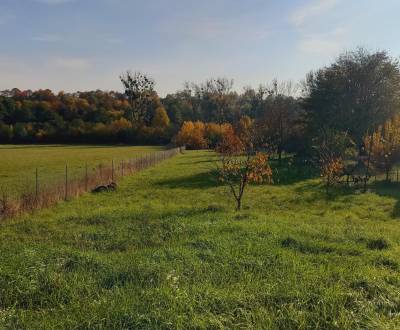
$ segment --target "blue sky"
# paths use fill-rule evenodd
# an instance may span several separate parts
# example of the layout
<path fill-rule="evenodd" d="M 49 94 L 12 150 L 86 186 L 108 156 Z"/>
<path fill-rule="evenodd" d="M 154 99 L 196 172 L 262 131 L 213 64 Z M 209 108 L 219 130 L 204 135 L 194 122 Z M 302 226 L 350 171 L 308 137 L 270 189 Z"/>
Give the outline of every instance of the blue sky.
<path fill-rule="evenodd" d="M 392 0 L 177 0 L 0 0 L 0 90 L 15 87 L 22 89 L 50 88 L 56 91 L 63 90 L 68 91 L 100 89 L 111 90 L 122 90 L 117 76 L 127 69 L 145 71 L 155 78 L 157 89 L 161 95 L 181 89 L 185 81 L 200 82 L 210 77 L 223 76 L 234 79 L 236 90 L 248 85 L 256 86 L 274 79 L 299 81 L 309 71 L 330 63 L 341 51 L 362 46 L 372 50 L 386 49 L 394 57 L 400 56 L 399 21 L 400 1 Z"/>

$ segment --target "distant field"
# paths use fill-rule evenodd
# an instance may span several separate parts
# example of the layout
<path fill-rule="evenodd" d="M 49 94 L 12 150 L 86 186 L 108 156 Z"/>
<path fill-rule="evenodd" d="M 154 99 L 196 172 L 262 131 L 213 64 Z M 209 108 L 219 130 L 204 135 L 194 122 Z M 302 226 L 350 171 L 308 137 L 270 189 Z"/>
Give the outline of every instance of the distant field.
<path fill-rule="evenodd" d="M 35 169 L 38 168 L 40 186 L 54 182 L 63 180 L 66 164 L 68 164 L 69 177 L 84 176 L 86 163 L 88 164 L 89 170 L 100 164 L 109 165 L 113 159 L 117 165 L 119 161 L 128 159 L 148 153 L 164 149 L 161 147 L 137 146 L 133 147 L 129 146 L 93 146 L 71 145 L 0 145 L 0 187 L 11 193 L 17 193 L 29 189 L 33 189 L 35 180 Z"/>
<path fill-rule="evenodd" d="M 11 329 L 400 329 L 400 185 L 383 186 L 379 183 L 372 185 L 368 194 L 359 194 L 349 191 L 338 191 L 328 202 L 318 178 L 304 178 L 298 175 L 271 186 L 251 186 L 244 198 L 244 210 L 239 213 L 233 211 L 233 202 L 225 187 L 220 185 L 213 175 L 213 152 L 188 152 L 163 162 L 155 167 L 122 179 L 116 193 L 90 194 L 22 218 L 0 223 L 0 329 Z"/>

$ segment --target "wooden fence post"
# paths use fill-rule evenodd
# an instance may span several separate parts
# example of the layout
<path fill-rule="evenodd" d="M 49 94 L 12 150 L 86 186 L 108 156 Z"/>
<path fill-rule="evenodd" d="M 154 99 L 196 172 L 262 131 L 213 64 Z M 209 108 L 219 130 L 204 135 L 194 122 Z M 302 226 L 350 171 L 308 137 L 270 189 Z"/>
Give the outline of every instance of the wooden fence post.
<path fill-rule="evenodd" d="M 85 190 L 87 193 L 88 189 L 88 166 L 86 162 L 85 164 Z"/>
<path fill-rule="evenodd" d="M 38 200 L 39 187 L 38 178 L 38 168 L 36 168 L 35 173 L 35 193 L 36 203 Z"/>
<path fill-rule="evenodd" d="M 112 175 L 111 179 L 113 179 L 110 181 L 114 182 L 114 160 L 112 160 Z"/>
<path fill-rule="evenodd" d="M 66 165 L 65 168 L 65 200 L 67 200 L 68 196 L 68 165 Z"/>

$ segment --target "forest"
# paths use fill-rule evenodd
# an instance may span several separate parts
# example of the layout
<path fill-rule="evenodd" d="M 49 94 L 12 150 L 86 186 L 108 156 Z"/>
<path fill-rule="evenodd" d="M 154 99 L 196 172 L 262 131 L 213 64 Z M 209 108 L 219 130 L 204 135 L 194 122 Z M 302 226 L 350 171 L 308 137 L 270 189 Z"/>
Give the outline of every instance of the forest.
<path fill-rule="evenodd" d="M 247 86 L 240 94 L 234 88 L 234 81 L 226 78 L 213 78 L 201 83 L 185 83 L 183 90 L 159 98 L 155 88 L 155 81 L 145 73 L 128 71 L 119 77 L 124 92 L 96 91 L 54 94 L 51 90 L 23 91 L 16 88 L 0 92 L 0 143 L 122 143 L 131 145 L 172 143 L 194 149 L 215 148 L 228 128 L 236 129 L 241 121 L 251 121 L 255 146 L 281 158 L 284 153 L 295 154 L 300 161 L 318 159 L 319 164 L 332 164 L 339 158 L 342 163 L 340 173 L 346 167 L 347 174 L 351 174 L 363 164 L 368 178 L 370 167 L 388 174 L 391 168 L 398 160 L 400 153 L 400 66 L 398 60 L 391 57 L 386 51 L 372 52 L 359 48 L 340 54 L 332 64 L 310 73 L 299 83 L 274 79 L 270 82 L 255 89 Z"/>

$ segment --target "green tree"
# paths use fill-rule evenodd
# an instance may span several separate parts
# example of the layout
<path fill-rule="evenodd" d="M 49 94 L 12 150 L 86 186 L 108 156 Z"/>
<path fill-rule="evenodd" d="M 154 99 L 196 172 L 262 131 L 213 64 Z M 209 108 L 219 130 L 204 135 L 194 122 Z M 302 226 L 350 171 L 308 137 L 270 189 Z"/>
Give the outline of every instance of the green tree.
<path fill-rule="evenodd" d="M 398 112 L 400 108 L 400 69 L 399 62 L 393 59 L 385 52 L 370 53 L 361 48 L 354 51 L 344 53 L 330 66 L 309 74 L 303 86 L 304 97 L 303 101 L 308 131 L 313 137 L 322 128 L 329 128 L 341 131 L 348 132 L 361 149 L 363 142 L 363 137 L 368 130 L 372 130 Z"/>
<path fill-rule="evenodd" d="M 124 87 L 125 93 L 130 105 L 128 116 L 131 120 L 134 126 L 139 126 L 143 124 L 148 117 L 149 113 L 149 105 L 154 94 L 153 92 L 155 83 L 154 80 L 144 73 L 138 72 L 133 73 L 129 71 L 119 77 Z"/>

